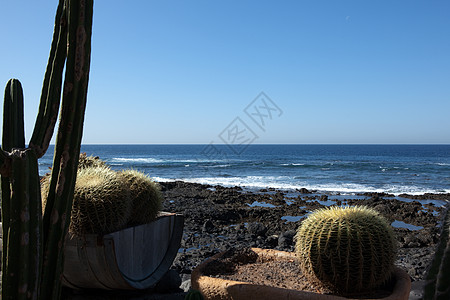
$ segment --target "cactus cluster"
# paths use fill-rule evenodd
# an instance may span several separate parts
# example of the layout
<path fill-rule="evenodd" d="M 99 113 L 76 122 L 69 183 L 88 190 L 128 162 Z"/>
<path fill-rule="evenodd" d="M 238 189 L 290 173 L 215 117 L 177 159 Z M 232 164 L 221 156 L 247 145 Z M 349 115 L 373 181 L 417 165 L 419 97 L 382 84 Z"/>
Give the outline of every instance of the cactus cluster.
<path fill-rule="evenodd" d="M 322 283 L 335 292 L 345 295 L 369 291 L 380 286 L 390 279 L 393 271 L 396 252 L 396 243 L 392 228 L 388 222 L 374 210 L 366 207 L 333 207 L 318 210 L 310 214 L 308 218 L 304 220 L 299 228 L 295 237 L 296 243 L 296 251 L 299 256 L 301 270 L 310 280 Z"/>
<path fill-rule="evenodd" d="M 59 299 L 61 292 L 61 277 L 64 260 L 64 243 L 70 220 L 65 215 L 70 215 L 80 150 L 87 96 L 90 62 L 93 7 L 93 0 L 60 0 L 56 12 L 53 38 L 41 93 L 39 108 L 32 137 L 25 146 L 23 91 L 19 81 L 13 78 L 7 83 L 4 100 L 2 138 L 0 157 L 2 229 L 3 233 L 2 280 L 1 298 L 5 300 L 14 299 Z M 52 173 L 47 193 L 46 210 L 42 213 L 39 184 L 38 159 L 44 155 L 48 148 L 58 119 L 59 123 L 54 152 Z"/>
<path fill-rule="evenodd" d="M 73 236 L 81 236 L 85 234 L 103 234 L 123 229 L 132 226 L 149 223 L 155 219 L 162 205 L 162 196 L 158 184 L 141 172 L 134 170 L 124 170 L 117 172 L 110 169 L 105 162 L 96 157 L 88 156 L 81 153 L 75 187 L 69 232 Z M 41 189 L 44 208 L 50 181 L 50 177 L 46 174 L 41 181 Z"/>

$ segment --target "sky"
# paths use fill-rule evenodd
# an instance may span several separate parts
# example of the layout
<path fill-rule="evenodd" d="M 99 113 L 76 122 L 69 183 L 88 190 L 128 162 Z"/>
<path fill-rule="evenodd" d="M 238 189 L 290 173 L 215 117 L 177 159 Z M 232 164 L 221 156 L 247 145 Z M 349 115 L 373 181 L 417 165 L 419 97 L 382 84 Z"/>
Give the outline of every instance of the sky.
<path fill-rule="evenodd" d="M 98 0 L 94 3 L 91 67 L 83 144 L 144 144 L 227 143 L 231 142 L 315 144 L 342 143 L 400 143 L 450 143 L 450 1 L 346 1 L 247 1 L 243 0 L 211 1 L 136 0 L 132 1 Z M 32 133 L 51 42 L 57 1 L 18 1 L 0 1 L 0 83 L 4 88 L 9 78 L 18 78 L 24 87 L 26 136 L 28 142 Z"/>

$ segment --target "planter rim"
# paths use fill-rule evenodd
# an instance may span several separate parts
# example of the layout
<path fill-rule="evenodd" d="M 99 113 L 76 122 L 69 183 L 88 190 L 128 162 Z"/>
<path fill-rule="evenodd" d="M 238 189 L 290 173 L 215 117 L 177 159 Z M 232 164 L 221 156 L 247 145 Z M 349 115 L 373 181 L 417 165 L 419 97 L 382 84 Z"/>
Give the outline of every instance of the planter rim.
<path fill-rule="evenodd" d="M 226 251 L 217 254 L 207 259 L 192 271 L 191 282 L 193 288 L 201 291 L 206 299 L 231 299 L 235 300 L 246 299 L 283 299 L 298 300 L 302 299 L 315 300 L 340 300 L 359 299 L 357 298 L 347 298 L 342 296 L 322 294 L 299 290 L 293 290 L 282 288 L 254 284 L 247 282 L 228 280 L 203 275 L 203 271 L 205 270 L 208 263 L 224 255 Z M 376 300 L 408 300 L 411 287 L 411 281 L 409 275 L 402 269 L 396 267 L 394 271 L 393 276 L 397 279 L 393 291 L 389 296 L 382 298 L 376 298 Z M 298 257 L 295 253 L 282 251 L 272 249 L 250 248 L 260 256 L 271 258 L 275 257 L 294 258 Z M 366 298 L 363 300 L 372 300 Z"/>

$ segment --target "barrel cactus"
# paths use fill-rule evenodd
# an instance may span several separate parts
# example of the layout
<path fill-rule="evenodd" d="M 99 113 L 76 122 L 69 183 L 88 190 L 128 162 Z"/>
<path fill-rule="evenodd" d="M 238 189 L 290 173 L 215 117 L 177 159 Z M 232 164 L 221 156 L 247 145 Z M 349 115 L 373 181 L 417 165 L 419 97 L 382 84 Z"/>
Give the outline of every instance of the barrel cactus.
<path fill-rule="evenodd" d="M 333 207 L 324 209 L 320 209 L 310 214 L 308 218 L 304 220 L 299 228 L 295 237 L 296 243 L 296 251 L 300 259 L 300 267 L 307 278 L 313 281 L 320 282 L 332 290 L 343 295 L 352 294 L 373 290 L 389 280 L 393 271 L 396 252 L 396 243 L 392 228 L 388 222 L 374 210 L 366 207 Z"/>
<path fill-rule="evenodd" d="M 81 236 L 85 234 L 103 234 L 123 229 L 129 227 L 148 223 L 155 220 L 162 205 L 162 195 L 158 184 L 153 181 L 144 173 L 134 170 L 112 171 L 106 163 L 97 157 L 87 155 L 83 153 L 79 157 L 79 162 L 69 229 L 69 233 L 73 236 Z M 46 174 L 41 180 L 42 205 L 45 207 L 50 184 L 50 174 Z"/>
<path fill-rule="evenodd" d="M 162 195 L 159 186 L 146 175 L 135 170 L 124 170 L 117 173 L 124 186 L 129 187 L 132 210 L 129 225 L 131 226 L 149 223 L 155 219 L 162 205 Z"/>
<path fill-rule="evenodd" d="M 126 227 L 131 215 L 131 204 L 129 198 L 129 189 L 123 185 L 117 173 L 106 167 L 93 167 L 91 168 L 83 168 L 78 171 L 74 194 L 73 204 L 69 231 L 71 234 L 80 236 L 86 233 L 102 234 L 120 230 Z"/>

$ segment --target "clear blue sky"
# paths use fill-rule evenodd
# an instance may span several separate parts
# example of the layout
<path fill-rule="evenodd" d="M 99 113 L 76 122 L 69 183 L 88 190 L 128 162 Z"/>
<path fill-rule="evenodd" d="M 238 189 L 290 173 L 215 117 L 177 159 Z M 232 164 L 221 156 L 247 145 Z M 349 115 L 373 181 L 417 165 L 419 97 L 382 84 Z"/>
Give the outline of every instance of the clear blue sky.
<path fill-rule="evenodd" d="M 450 143 L 450 1 L 181 1 L 99 1 L 94 2 L 94 19 L 91 70 L 83 143 L 220 143 L 220 134 L 237 117 L 259 136 L 255 143 Z M 24 86 L 27 141 L 31 134 L 37 111 L 40 92 L 51 41 L 57 1 L 0 1 L 0 82 L 3 88 L 10 77 L 18 78 Z M 267 121 L 264 132 L 243 111 L 263 90 L 283 112 Z"/>

